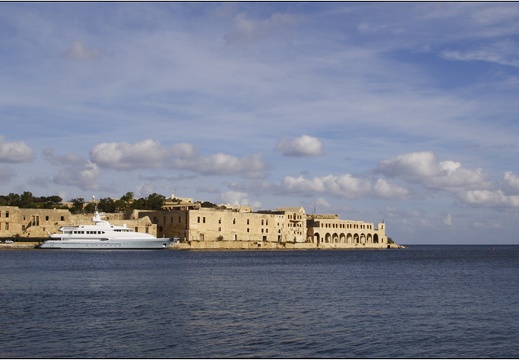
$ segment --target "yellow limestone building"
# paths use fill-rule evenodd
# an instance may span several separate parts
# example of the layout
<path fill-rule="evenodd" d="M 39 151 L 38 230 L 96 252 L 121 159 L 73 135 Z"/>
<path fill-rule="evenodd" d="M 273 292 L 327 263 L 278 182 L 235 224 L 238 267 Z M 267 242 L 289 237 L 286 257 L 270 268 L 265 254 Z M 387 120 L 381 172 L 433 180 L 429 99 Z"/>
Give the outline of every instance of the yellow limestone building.
<path fill-rule="evenodd" d="M 350 220 L 341 220 L 338 215 L 307 215 L 303 207 L 287 207 L 274 210 L 265 210 L 253 212 L 250 206 L 221 206 L 210 208 L 201 207 L 199 203 L 185 203 L 174 206 L 168 205 L 168 210 L 162 211 L 145 211 L 135 210 L 133 217 L 137 218 L 145 216 L 149 217 L 153 223 L 157 225 L 157 236 L 178 237 L 180 242 L 175 246 L 182 249 L 249 249 L 254 248 L 277 249 L 313 249 L 317 248 L 326 249 L 384 249 L 388 247 L 388 241 L 385 232 L 385 223 L 379 223 L 376 229 L 373 223 Z"/>
<path fill-rule="evenodd" d="M 72 214 L 68 209 L 43 209 L 21 208 L 13 206 L 0 206 L 0 238 L 15 238 L 27 240 L 33 238 L 47 238 L 50 233 L 57 233 L 59 228 L 66 225 L 75 225 L 92 224 L 92 214 Z M 122 225 L 124 224 L 138 232 L 143 232 L 152 234 L 156 234 L 156 225 L 151 222 L 149 218 L 144 218 L 129 220 L 123 219 L 123 214 L 119 213 L 115 214 L 104 214 L 103 219 L 108 220 L 113 225 Z"/>

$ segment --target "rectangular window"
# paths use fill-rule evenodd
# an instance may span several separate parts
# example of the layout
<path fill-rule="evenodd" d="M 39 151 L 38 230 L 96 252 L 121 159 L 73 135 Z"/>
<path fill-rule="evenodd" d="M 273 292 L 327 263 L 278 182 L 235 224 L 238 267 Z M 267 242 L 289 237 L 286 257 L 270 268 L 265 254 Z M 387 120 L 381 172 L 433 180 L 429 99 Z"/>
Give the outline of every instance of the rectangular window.
<path fill-rule="evenodd" d="M 203 218 L 203 223 L 207 222 L 206 221 L 206 218 L 204 216 Z"/>
<path fill-rule="evenodd" d="M 198 223 L 200 223 L 200 217 L 198 217 L 197 220 Z"/>
<path fill-rule="evenodd" d="M 48 214 L 45 218 L 46 221 L 49 221 L 49 217 Z"/>
<path fill-rule="evenodd" d="M 5 213 L 5 217 L 8 218 L 9 218 L 9 211 L 6 211 Z"/>
<path fill-rule="evenodd" d="M 5 224 L 5 230 L 9 230 L 9 224 L 7 221 Z"/>
<path fill-rule="evenodd" d="M 64 221 L 64 216 L 61 216 L 61 221 Z"/>

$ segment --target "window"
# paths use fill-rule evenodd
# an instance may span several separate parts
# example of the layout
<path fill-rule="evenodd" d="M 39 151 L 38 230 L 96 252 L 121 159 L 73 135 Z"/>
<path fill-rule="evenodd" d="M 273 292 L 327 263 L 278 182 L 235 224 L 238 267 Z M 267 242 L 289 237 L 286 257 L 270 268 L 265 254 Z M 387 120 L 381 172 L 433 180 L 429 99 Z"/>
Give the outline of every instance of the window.
<path fill-rule="evenodd" d="M 197 220 L 198 223 L 200 223 L 200 217 L 198 217 Z"/>
<path fill-rule="evenodd" d="M 5 224 L 5 230 L 9 230 L 9 224 L 7 221 Z"/>
<path fill-rule="evenodd" d="M 233 218 L 233 224 L 236 224 L 236 220 L 237 219 Z"/>
<path fill-rule="evenodd" d="M 45 218 L 46 221 L 49 221 L 49 217 L 48 214 Z"/>
<path fill-rule="evenodd" d="M 203 223 L 207 222 L 206 221 L 206 218 L 204 216 L 203 218 Z"/>
<path fill-rule="evenodd" d="M 64 221 L 64 216 L 61 216 L 61 221 Z"/>
<path fill-rule="evenodd" d="M 9 211 L 6 211 L 5 213 L 5 217 L 8 218 L 9 218 Z"/>

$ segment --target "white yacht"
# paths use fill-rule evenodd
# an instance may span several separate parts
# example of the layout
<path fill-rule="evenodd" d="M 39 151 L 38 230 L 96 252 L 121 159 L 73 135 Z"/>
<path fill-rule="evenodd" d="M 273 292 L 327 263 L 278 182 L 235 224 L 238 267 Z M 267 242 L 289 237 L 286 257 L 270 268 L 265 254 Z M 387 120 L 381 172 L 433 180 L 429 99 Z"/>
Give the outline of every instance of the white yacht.
<path fill-rule="evenodd" d="M 123 250 L 152 249 L 164 249 L 174 242 L 178 241 L 178 238 L 157 238 L 150 234 L 136 232 L 126 227 L 126 225 L 120 226 L 111 225 L 108 221 L 102 220 L 96 208 L 93 219 L 94 225 L 63 226 L 58 229 L 62 233 L 50 234 L 50 238 L 42 243 L 38 248 L 47 249 L 82 249 L 105 250 L 119 249 Z"/>

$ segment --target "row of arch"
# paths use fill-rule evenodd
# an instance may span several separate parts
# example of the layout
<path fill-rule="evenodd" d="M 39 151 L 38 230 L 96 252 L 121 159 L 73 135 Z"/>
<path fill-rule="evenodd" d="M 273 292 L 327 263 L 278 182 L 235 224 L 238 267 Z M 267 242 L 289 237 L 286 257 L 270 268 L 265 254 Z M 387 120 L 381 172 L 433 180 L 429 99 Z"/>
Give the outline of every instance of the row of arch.
<path fill-rule="evenodd" d="M 374 234 L 354 233 L 326 233 L 322 235 L 316 231 L 313 236 L 313 242 L 317 244 L 324 243 L 330 243 L 341 244 L 339 243 L 348 244 L 377 244 L 384 241 L 379 238 L 378 234 Z"/>

